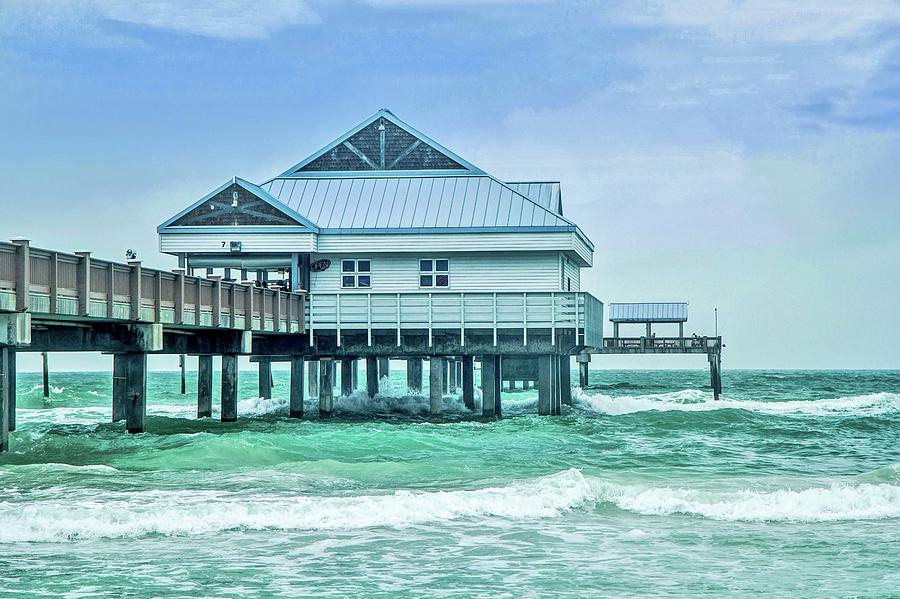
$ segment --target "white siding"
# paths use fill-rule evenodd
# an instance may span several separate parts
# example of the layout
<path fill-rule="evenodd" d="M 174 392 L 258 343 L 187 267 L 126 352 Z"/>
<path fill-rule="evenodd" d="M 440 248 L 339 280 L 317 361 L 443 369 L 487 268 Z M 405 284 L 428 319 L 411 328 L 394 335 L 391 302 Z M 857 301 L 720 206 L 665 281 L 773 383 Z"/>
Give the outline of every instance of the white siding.
<path fill-rule="evenodd" d="M 269 233 L 180 233 L 175 234 L 165 233 L 160 234 L 160 251 L 166 253 L 194 252 L 199 253 L 213 253 L 217 252 L 230 253 L 229 241 L 242 241 L 242 252 L 278 253 L 291 252 L 308 252 L 316 250 L 316 235 L 312 233 L 295 233 L 271 232 Z"/>
<path fill-rule="evenodd" d="M 424 232 L 415 234 L 374 234 L 320 235 L 318 241 L 318 251 L 323 254 L 357 252 L 363 251 L 391 253 L 466 251 L 515 251 L 560 250 L 576 253 L 576 233 L 568 232 L 494 233 L 430 233 Z"/>
<path fill-rule="evenodd" d="M 580 267 L 570 258 L 564 258 L 563 265 L 563 269 L 562 290 L 567 291 L 580 291 Z M 571 282 L 571 289 L 568 288 L 567 280 Z"/>
<path fill-rule="evenodd" d="M 330 255 L 320 254 L 313 256 L 313 260 L 328 258 L 333 263 L 327 270 L 311 274 L 311 292 L 340 292 L 341 258 L 370 259 L 372 263 L 372 292 L 419 291 L 419 258 L 448 258 L 450 262 L 450 291 L 560 291 L 559 252 L 473 253 L 448 253 L 421 252 L 414 255 L 405 254 L 377 254 L 361 252 L 357 254 Z M 443 289 L 434 289 L 437 293 Z"/>

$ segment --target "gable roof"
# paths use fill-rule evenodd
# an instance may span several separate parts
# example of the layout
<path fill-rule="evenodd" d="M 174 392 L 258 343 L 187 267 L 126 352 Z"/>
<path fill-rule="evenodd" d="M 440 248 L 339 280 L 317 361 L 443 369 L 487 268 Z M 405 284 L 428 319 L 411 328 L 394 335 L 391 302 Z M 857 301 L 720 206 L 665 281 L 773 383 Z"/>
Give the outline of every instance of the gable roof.
<path fill-rule="evenodd" d="M 286 170 L 280 177 L 322 177 L 330 173 L 334 176 L 345 176 L 349 173 L 398 172 L 419 172 L 471 174 L 483 174 L 483 171 L 399 119 L 387 109 L 382 109 L 304 160 Z"/>
<path fill-rule="evenodd" d="M 282 203 L 260 187 L 243 179 L 233 177 L 157 227 L 158 233 L 170 228 L 193 227 L 244 227 L 248 226 L 283 227 L 302 227 L 318 233 L 319 228 L 315 224 Z"/>

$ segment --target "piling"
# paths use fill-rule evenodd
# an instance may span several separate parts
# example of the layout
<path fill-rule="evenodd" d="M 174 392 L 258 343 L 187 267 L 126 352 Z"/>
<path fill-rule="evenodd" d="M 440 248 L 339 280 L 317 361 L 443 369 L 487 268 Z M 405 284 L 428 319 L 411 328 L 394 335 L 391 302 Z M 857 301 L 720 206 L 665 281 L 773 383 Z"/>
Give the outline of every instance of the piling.
<path fill-rule="evenodd" d="M 224 354 L 222 358 L 221 405 L 221 422 L 235 422 L 237 419 L 237 403 L 238 381 L 237 354 Z"/>
<path fill-rule="evenodd" d="M 488 417 L 499 416 L 501 413 L 501 359 L 499 355 L 485 355 L 482 359 L 482 415 Z"/>
<path fill-rule="evenodd" d="M 198 357 L 197 418 L 212 417 L 212 412 L 213 357 L 209 355 L 202 355 Z"/>
<path fill-rule="evenodd" d="M 390 363 L 389 358 L 383 357 L 378 359 L 378 374 L 379 380 L 386 377 L 390 378 Z"/>
<path fill-rule="evenodd" d="M 272 395 L 272 383 L 271 362 L 267 360 L 262 360 L 258 362 L 258 373 L 259 377 L 258 384 L 259 397 L 266 399 L 271 399 Z"/>
<path fill-rule="evenodd" d="M 441 357 L 440 361 L 443 372 L 441 381 L 442 383 L 441 388 L 443 394 L 450 394 L 450 360 Z"/>
<path fill-rule="evenodd" d="M 42 352 L 42 372 L 43 394 L 43 398 L 49 398 L 50 393 L 49 384 L 49 371 L 48 356 L 48 352 Z"/>
<path fill-rule="evenodd" d="M 321 360 L 320 371 L 319 396 L 319 414 L 320 418 L 330 417 L 333 413 L 333 389 L 334 385 L 333 376 L 334 371 L 332 361 L 333 360 Z"/>
<path fill-rule="evenodd" d="M 126 430 L 130 433 L 140 433 L 144 431 L 144 424 L 146 413 L 147 361 L 147 353 L 130 352 L 125 354 L 126 386 Z"/>
<path fill-rule="evenodd" d="M 442 413 L 442 406 L 443 392 L 445 381 L 446 360 L 439 357 L 431 356 L 429 366 L 429 389 L 430 411 L 431 415 L 438 416 Z"/>
<path fill-rule="evenodd" d="M 8 417 L 8 431 L 12 432 L 16 430 L 16 414 L 17 392 L 16 369 L 17 371 L 16 360 L 16 351 L 10 347 L 7 352 L 7 381 L 8 389 L 7 393 Z"/>
<path fill-rule="evenodd" d="M 420 393 L 422 388 L 423 368 L 423 363 L 422 358 L 415 357 L 407 359 L 407 386 L 411 393 Z"/>
<path fill-rule="evenodd" d="M 576 355 L 576 361 L 579 367 L 579 385 L 582 389 L 588 387 L 589 383 L 589 363 L 591 360 L 591 355 L 588 353 L 580 353 Z"/>
<path fill-rule="evenodd" d="M 351 359 L 341 359 L 341 396 L 350 396 L 355 389 L 354 370 L 353 365 L 354 367 L 355 360 Z"/>
<path fill-rule="evenodd" d="M 182 395 L 186 395 L 186 375 L 185 354 L 180 354 L 179 357 L 180 381 L 180 390 Z"/>
<path fill-rule="evenodd" d="M 319 369 L 319 365 L 318 361 L 312 360 L 308 362 L 307 368 L 308 370 L 307 376 L 308 380 L 308 393 L 310 397 L 318 397 Z"/>
<path fill-rule="evenodd" d="M 379 390 L 378 359 L 373 356 L 368 356 L 366 359 L 366 374 L 367 394 L 370 398 L 374 398 L 377 394 Z"/>
<path fill-rule="evenodd" d="M 303 418 L 304 384 L 304 370 L 303 365 L 304 361 L 302 356 L 291 356 L 290 402 L 289 415 L 292 418 Z"/>
<path fill-rule="evenodd" d="M 127 365 L 127 355 L 118 353 L 113 355 L 112 405 L 112 422 L 118 422 L 126 419 L 127 405 Z"/>
<path fill-rule="evenodd" d="M 462 396 L 465 407 L 470 410 L 475 410 L 474 395 L 474 358 L 471 356 L 463 356 L 461 363 Z"/>
<path fill-rule="evenodd" d="M 9 385 L 7 369 L 8 369 L 8 354 L 10 350 L 3 346 L 0 346 L 0 452 L 8 451 L 9 447 L 9 422 L 8 418 L 9 410 Z"/>
<path fill-rule="evenodd" d="M 539 376 L 538 385 L 538 411 L 539 415 L 559 415 L 561 411 L 560 404 L 559 356 L 553 355 L 542 355 L 538 357 L 538 372 Z"/>
<path fill-rule="evenodd" d="M 560 404 L 572 405 L 571 370 L 570 355 L 557 356 L 559 364 L 559 380 Z"/>

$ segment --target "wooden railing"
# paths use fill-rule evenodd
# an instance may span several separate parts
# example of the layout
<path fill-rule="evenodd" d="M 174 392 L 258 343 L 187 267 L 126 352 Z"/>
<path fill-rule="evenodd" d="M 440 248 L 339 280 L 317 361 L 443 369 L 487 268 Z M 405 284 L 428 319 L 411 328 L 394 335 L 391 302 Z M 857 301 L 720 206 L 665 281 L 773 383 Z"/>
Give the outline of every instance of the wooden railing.
<path fill-rule="evenodd" d="M 72 254 L 34 248 L 25 240 L 15 240 L 11 243 L 0 242 L 0 310 L 28 310 L 36 314 L 64 315 L 211 327 L 223 327 L 257 331 L 300 332 L 304 330 L 304 295 L 222 281 L 217 277 L 204 278 L 188 276 L 180 268 L 170 272 L 144 268 L 138 260 L 122 264 L 96 259 L 84 252 Z"/>
<path fill-rule="evenodd" d="M 391 293 L 382 292 L 312 293 L 307 296 L 306 327 L 312 338 L 317 330 L 341 331 L 360 330 L 394 330 L 415 329 L 428 331 L 452 329 L 492 329 L 496 338 L 498 330 L 521 329 L 526 344 L 529 329 L 547 329 L 553 337 L 561 330 L 575 330 L 580 345 L 599 345 L 602 340 L 603 303 L 586 292 L 479 292 L 423 291 Z"/>

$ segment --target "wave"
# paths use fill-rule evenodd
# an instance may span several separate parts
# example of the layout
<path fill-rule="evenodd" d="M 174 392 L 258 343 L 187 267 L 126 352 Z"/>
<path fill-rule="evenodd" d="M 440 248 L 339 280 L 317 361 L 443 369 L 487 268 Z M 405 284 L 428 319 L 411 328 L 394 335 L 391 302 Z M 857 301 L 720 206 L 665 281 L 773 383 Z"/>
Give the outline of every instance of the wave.
<path fill-rule="evenodd" d="M 573 398 L 580 407 L 598 413 L 609 415 L 621 415 L 647 411 L 708 411 L 728 409 L 735 409 L 773 415 L 843 416 L 872 416 L 900 412 L 900 394 L 883 392 L 854 396 L 812 400 L 771 401 L 722 399 L 714 402 L 711 392 L 691 389 L 669 393 L 614 397 L 602 394 L 593 394 L 576 387 L 573 391 Z"/>
<path fill-rule="evenodd" d="M 382 527 L 402 527 L 468 518 L 540 519 L 555 516 L 590 501 L 594 494 L 590 482 L 575 469 L 502 487 L 430 492 L 396 491 L 389 494 L 353 496 L 278 496 L 202 490 L 155 490 L 138 493 L 84 491 L 83 497 L 69 492 L 65 499 L 39 500 L 20 504 L 0 503 L 0 521 L 7 523 L 0 530 L 0 542 L 52 542 L 99 538 L 135 537 L 152 534 L 169 535 L 205 534 L 231 530 L 328 530 Z"/>
<path fill-rule="evenodd" d="M 697 489 L 619 484 L 569 469 L 552 475 L 515 482 L 509 485 L 477 489 L 421 492 L 400 489 L 391 493 L 349 496 L 311 496 L 201 490 L 156 489 L 135 493 L 87 489 L 80 491 L 65 490 L 64 497 L 0 503 L 0 520 L 8 524 L 0 529 L 0 543 L 25 542 L 55 542 L 154 535 L 176 536 L 217 533 L 232 530 L 348 530 L 383 527 L 400 528 L 460 520 L 508 519 L 518 521 L 556 517 L 576 509 L 593 509 L 609 506 L 641 515 L 656 516 L 683 515 L 723 521 L 790 522 L 817 522 L 871 520 L 900 517 L 900 485 L 844 482 L 802 489 L 712 491 Z M 634 529 L 627 534 L 636 538 L 643 536 L 642 529 Z"/>

